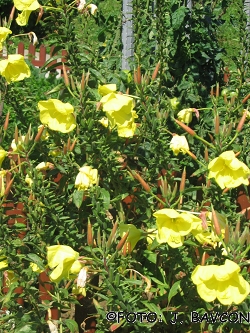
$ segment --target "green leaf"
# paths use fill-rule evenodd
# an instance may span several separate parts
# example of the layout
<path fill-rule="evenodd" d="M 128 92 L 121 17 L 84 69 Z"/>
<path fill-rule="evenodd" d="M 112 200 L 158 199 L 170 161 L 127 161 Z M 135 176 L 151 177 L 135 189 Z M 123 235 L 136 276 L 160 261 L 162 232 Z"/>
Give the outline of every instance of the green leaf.
<path fill-rule="evenodd" d="M 168 297 L 168 304 L 169 304 L 171 300 L 180 290 L 180 285 L 181 281 L 179 280 L 180 281 L 176 281 L 172 286 L 169 292 Z"/>
<path fill-rule="evenodd" d="M 182 24 L 185 18 L 185 15 L 187 11 L 186 7 L 182 6 L 181 5 L 172 15 L 172 26 L 174 30 L 178 30 Z"/>
<path fill-rule="evenodd" d="M 65 319 L 64 321 L 67 327 L 69 328 L 70 332 L 75 333 L 79 332 L 78 331 L 78 324 L 76 323 L 77 322 L 71 319 Z"/>
<path fill-rule="evenodd" d="M 12 228 L 22 229 L 26 229 L 26 225 L 23 223 L 16 223 L 14 224 L 13 224 Z"/>
<path fill-rule="evenodd" d="M 43 268 L 43 263 L 40 257 L 37 255 L 33 253 L 29 253 L 26 255 L 30 260 L 31 262 L 35 263 L 40 267 L 38 268 Z"/>
<path fill-rule="evenodd" d="M 64 87 L 65 89 L 65 85 L 66 84 L 62 83 L 58 85 L 51 90 L 45 93 L 45 95 L 49 95 L 57 92 L 63 89 Z"/>
<path fill-rule="evenodd" d="M 36 333 L 37 331 L 33 325 L 31 324 L 24 324 L 24 326 L 18 327 L 20 326 L 16 327 L 15 332 L 16 333 Z"/>
<path fill-rule="evenodd" d="M 151 302 L 152 303 L 150 303 L 146 301 L 141 302 L 152 312 L 157 314 L 158 318 L 157 317 L 158 321 L 160 319 L 164 321 L 165 322 L 166 322 L 165 319 L 164 315 L 163 315 L 161 310 L 157 307 L 157 305 Z"/>
<path fill-rule="evenodd" d="M 82 190 L 80 191 L 75 191 L 73 194 L 73 198 L 72 196 L 73 202 L 79 210 L 80 206 L 81 207 L 83 200 L 84 191 Z"/>
<path fill-rule="evenodd" d="M 101 187 L 100 194 L 103 201 L 103 206 L 105 210 L 108 210 L 110 206 L 110 194 L 106 189 L 102 188 Z"/>
<path fill-rule="evenodd" d="M 105 84 L 106 80 L 98 71 L 92 68 L 89 68 L 89 72 L 95 76 L 100 82 L 101 84 Z"/>

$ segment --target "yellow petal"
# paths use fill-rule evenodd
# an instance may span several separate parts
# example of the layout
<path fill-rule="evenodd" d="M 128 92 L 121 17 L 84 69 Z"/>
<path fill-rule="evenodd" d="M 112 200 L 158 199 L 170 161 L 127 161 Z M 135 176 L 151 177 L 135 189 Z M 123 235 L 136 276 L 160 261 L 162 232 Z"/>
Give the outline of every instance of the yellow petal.
<path fill-rule="evenodd" d="M 30 77 L 31 73 L 29 68 L 27 64 L 25 63 L 24 58 L 22 55 L 16 54 L 14 55 L 9 55 L 7 60 L 4 60 L 0 61 L 0 73 L 6 80 L 9 83 L 23 80 L 25 78 Z"/>
<path fill-rule="evenodd" d="M 26 26 L 28 23 L 29 18 L 32 11 L 33 10 L 23 10 L 19 15 L 18 13 L 18 17 L 16 19 L 17 24 L 21 26 Z"/>
<path fill-rule="evenodd" d="M 106 85 L 99 85 L 98 90 L 99 94 L 103 96 L 104 96 L 110 93 L 115 92 L 117 88 L 116 89 L 116 84 L 108 84 Z"/>
<path fill-rule="evenodd" d="M 28 9 L 32 11 L 38 9 L 40 6 L 38 2 L 39 1 L 33 0 L 14 0 L 14 5 L 17 9 L 21 11 L 26 10 Z"/>

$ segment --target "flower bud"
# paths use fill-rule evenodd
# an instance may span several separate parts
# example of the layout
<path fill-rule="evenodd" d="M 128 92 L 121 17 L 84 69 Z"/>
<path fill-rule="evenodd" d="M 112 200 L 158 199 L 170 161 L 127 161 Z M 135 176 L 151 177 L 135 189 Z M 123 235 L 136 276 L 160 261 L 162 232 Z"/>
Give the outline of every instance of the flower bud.
<path fill-rule="evenodd" d="M 156 66 L 152 75 L 152 79 L 151 77 L 152 81 L 156 79 L 158 72 L 160 68 L 160 61 L 159 61 Z"/>
<path fill-rule="evenodd" d="M 8 112 L 5 119 L 4 126 L 3 127 L 4 131 L 7 131 L 8 127 L 9 121 L 10 112 L 8 110 Z"/>
<path fill-rule="evenodd" d="M 40 125 L 42 126 L 40 127 L 36 136 L 34 140 L 34 142 L 38 142 L 40 139 L 43 133 L 43 131 L 45 126 L 44 125 Z"/>
<path fill-rule="evenodd" d="M 242 116 L 242 118 L 241 118 L 239 123 L 236 129 L 237 132 L 240 132 L 245 122 L 247 116 L 247 112 L 245 111 Z"/>
<path fill-rule="evenodd" d="M 119 250 L 117 251 L 121 250 L 125 243 L 128 237 L 129 233 L 129 231 L 127 231 L 121 239 L 118 244 L 116 248 L 116 250 Z"/>
<path fill-rule="evenodd" d="M 87 244 L 92 247 L 93 245 L 93 236 L 92 229 L 92 225 L 90 221 L 88 221 L 87 232 Z"/>
<path fill-rule="evenodd" d="M 193 136 L 197 135 L 196 134 L 194 130 L 193 130 L 188 126 L 176 119 L 174 119 L 176 123 L 180 126 L 188 133 Z"/>

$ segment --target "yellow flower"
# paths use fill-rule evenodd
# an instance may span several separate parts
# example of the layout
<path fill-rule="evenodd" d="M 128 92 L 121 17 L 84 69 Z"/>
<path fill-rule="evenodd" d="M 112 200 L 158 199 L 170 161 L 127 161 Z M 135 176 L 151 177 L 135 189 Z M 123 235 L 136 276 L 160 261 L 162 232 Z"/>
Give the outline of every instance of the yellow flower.
<path fill-rule="evenodd" d="M 30 187 L 32 186 L 33 182 L 32 178 L 30 178 L 28 174 L 26 174 L 25 181 Z"/>
<path fill-rule="evenodd" d="M 40 119 L 43 125 L 47 125 L 52 130 L 60 132 L 65 133 L 71 132 L 76 126 L 76 122 L 75 118 L 73 114 L 74 110 L 73 106 L 69 103 L 64 103 L 59 100 L 55 99 L 50 99 L 46 101 L 41 101 L 37 104 L 40 111 Z"/>
<path fill-rule="evenodd" d="M 39 268 L 39 266 L 35 263 L 30 263 L 30 267 L 31 267 L 33 272 L 38 273 L 44 272 L 43 271 L 43 270 Z"/>
<path fill-rule="evenodd" d="M 92 169 L 92 167 L 88 166 L 84 166 L 79 169 L 79 171 L 80 171 L 77 176 L 75 182 L 75 187 L 79 190 L 86 190 L 94 184 L 96 184 L 98 180 L 98 170 L 96 169 Z"/>
<path fill-rule="evenodd" d="M 1 170 L 0 173 L 0 197 L 3 197 L 5 192 L 5 188 L 6 172 L 8 171 L 4 170 Z"/>
<path fill-rule="evenodd" d="M 75 295 L 81 295 L 85 297 L 86 297 L 86 288 L 84 287 L 77 287 L 75 284 L 72 289 L 72 293 Z"/>
<path fill-rule="evenodd" d="M 135 121 L 134 123 L 134 119 L 138 117 L 135 111 L 132 111 L 131 114 L 131 116 L 129 120 L 125 120 L 124 123 L 120 124 L 117 121 L 116 124 L 117 128 L 118 136 L 123 137 L 129 137 L 133 136 L 135 132 L 137 127 Z M 114 117 L 115 122 L 116 120 L 116 118 L 118 117 Z M 115 112 L 114 115 L 116 115 Z"/>
<path fill-rule="evenodd" d="M 13 32 L 9 29 L 4 27 L 0 27 L 0 52 L 2 49 L 2 44 L 6 39 L 8 35 L 9 34 L 10 34 Z"/>
<path fill-rule="evenodd" d="M 54 269 L 50 275 L 50 280 L 56 282 L 60 282 L 64 278 L 69 278 L 71 274 L 77 274 L 81 270 L 82 266 L 78 260 L 79 256 L 79 253 L 73 250 L 71 247 L 63 245 L 55 245 L 47 247 L 47 254 L 48 266 L 52 269 Z"/>
<path fill-rule="evenodd" d="M 98 93 L 103 96 L 104 96 L 110 93 L 115 92 L 117 88 L 116 89 L 116 84 L 108 84 L 106 85 L 101 85 L 103 86 L 99 85 L 98 88 Z"/>
<path fill-rule="evenodd" d="M 216 233 L 215 229 L 214 224 L 212 221 L 212 213 L 210 212 L 203 212 L 200 216 L 201 220 L 200 224 L 196 226 L 196 229 L 193 229 L 192 232 L 193 236 L 202 244 L 209 244 L 213 246 L 215 248 L 218 244 L 220 241 L 220 239 Z M 226 223 L 227 220 L 225 216 L 215 211 L 221 233 L 221 237 L 224 238 L 225 235 Z M 208 220 L 205 220 L 207 216 Z"/>
<path fill-rule="evenodd" d="M 103 111 L 110 113 L 117 112 L 126 114 L 130 114 L 133 108 L 133 99 L 130 97 L 126 95 L 116 94 L 112 92 L 103 97 L 100 101 L 103 105 Z"/>
<path fill-rule="evenodd" d="M 158 231 L 157 240 L 160 243 L 168 243 L 172 247 L 179 247 L 183 245 L 184 237 L 187 235 L 201 223 L 200 219 L 194 215 L 190 213 L 179 213 L 172 209 L 161 209 L 153 214 L 156 218 L 156 223 Z"/>
<path fill-rule="evenodd" d="M 14 54 L 12 55 L 8 55 L 8 59 L 2 60 L 0 62 L 0 74 L 5 78 L 8 83 L 20 81 L 24 79 L 25 78 L 30 77 L 31 73 L 29 68 L 27 64 L 26 64 L 23 56 L 18 54 Z"/>
<path fill-rule="evenodd" d="M 95 14 L 98 9 L 98 7 L 94 4 L 90 4 L 86 6 L 88 7 L 86 8 L 90 9 L 90 11 L 91 15 L 95 15 Z"/>
<path fill-rule="evenodd" d="M 119 137 L 129 137 L 133 136 L 136 129 L 136 125 L 134 121 L 137 117 L 136 111 L 133 110 L 133 99 L 127 95 L 123 95 L 112 93 L 110 93 L 101 98 L 101 102 L 103 106 L 103 111 L 105 111 L 109 121 L 111 128 L 117 127 Z"/>
<path fill-rule="evenodd" d="M 234 188 L 239 186 L 242 184 L 249 185 L 248 177 L 250 176 L 250 169 L 242 162 L 237 159 L 233 151 L 226 151 L 216 158 L 209 163 L 208 168 L 209 170 L 208 179 L 214 178 L 218 185 L 223 189 L 226 187 L 229 188 Z"/>
<path fill-rule="evenodd" d="M 226 259 L 225 264 L 220 266 L 216 265 L 202 266 L 198 265 L 192 274 L 191 278 L 194 284 L 197 285 L 197 291 L 201 298 L 208 302 L 212 302 L 217 298 L 221 304 L 226 305 L 231 305 L 232 303 L 239 304 L 243 302 L 248 295 L 250 290 L 248 282 L 239 274 L 240 268 L 236 263 L 230 260 Z"/>
<path fill-rule="evenodd" d="M 18 281 L 18 279 L 14 272 L 12 270 L 8 270 L 4 272 L 5 276 L 5 279 L 6 287 L 10 287 L 11 284 Z"/>
<path fill-rule="evenodd" d="M 99 94 L 103 96 L 104 96 L 116 91 L 116 84 L 105 84 L 102 86 L 99 85 L 98 90 Z"/>
<path fill-rule="evenodd" d="M 188 149 L 189 151 L 189 146 L 185 136 L 174 135 L 170 142 L 170 147 L 173 151 L 175 155 L 177 155 L 181 152 L 185 154 Z"/>
<path fill-rule="evenodd" d="M 14 152 L 18 151 L 22 151 L 24 147 L 23 147 L 25 140 L 25 136 L 21 136 L 19 137 L 18 138 L 18 142 L 16 143 L 15 139 L 12 140 L 11 147 L 13 151 Z"/>
<path fill-rule="evenodd" d="M 109 124 L 108 118 L 104 117 L 98 121 L 103 125 L 103 126 L 107 128 Z"/>
<path fill-rule="evenodd" d="M 18 15 L 16 21 L 18 25 L 23 26 L 28 24 L 29 17 L 31 12 L 41 7 L 37 0 L 14 0 L 14 6 L 20 11 L 22 11 L 22 13 Z"/>
<path fill-rule="evenodd" d="M 7 154 L 7 153 L 1 146 L 0 149 L 0 168 L 2 164 L 4 159 L 5 159 L 5 158 Z"/>
<path fill-rule="evenodd" d="M 36 170 L 40 171 L 49 170 L 47 169 L 52 169 L 54 168 L 54 164 L 53 164 L 49 162 L 48 162 L 44 163 L 46 162 L 43 162 L 39 163 L 36 167 L 35 166 Z"/>
<path fill-rule="evenodd" d="M 184 109 L 180 111 L 177 115 L 178 120 L 183 122 L 187 124 L 189 124 L 192 120 L 192 116 L 194 109 L 192 108 L 186 108 L 188 109 Z"/>
<path fill-rule="evenodd" d="M 0 270 L 4 269 L 8 267 L 8 263 L 6 258 L 5 260 L 1 260 L 0 263 Z"/>

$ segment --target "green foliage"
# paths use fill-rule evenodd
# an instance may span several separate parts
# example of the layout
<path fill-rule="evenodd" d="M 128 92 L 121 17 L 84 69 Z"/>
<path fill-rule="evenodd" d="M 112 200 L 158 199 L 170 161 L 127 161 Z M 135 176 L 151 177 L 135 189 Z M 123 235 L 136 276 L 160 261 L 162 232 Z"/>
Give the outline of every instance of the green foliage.
<path fill-rule="evenodd" d="M 56 53 L 64 49 L 68 53 L 66 65 L 71 71 L 58 81 L 53 75 L 47 79 L 44 75 L 45 69 L 39 70 L 29 64 L 32 73 L 30 78 L 7 85 L 4 78 L 0 77 L 2 110 L 0 139 L 2 148 L 8 152 L 2 164 L 2 169 L 7 171 L 5 176 L 0 175 L 0 265 L 1 269 L 0 282 L 0 326 L 3 332 L 50 332 L 49 324 L 55 324 L 60 332 L 78 332 L 78 327 L 71 313 L 72 308 L 81 302 L 85 312 L 89 299 L 93 300 L 98 322 L 98 332 L 107 332 L 117 327 L 116 332 L 194 332 L 238 329 L 245 333 L 249 327 L 245 323 L 219 322 L 192 322 L 192 311 L 201 315 L 237 311 L 248 312 L 249 297 L 239 305 L 221 305 L 218 300 L 207 302 L 200 297 L 190 277 L 197 265 L 223 265 L 226 258 L 236 262 L 241 269 L 241 274 L 248 282 L 249 218 L 244 212 L 238 195 L 248 194 L 247 185 L 223 191 L 213 178 L 208 180 L 208 164 L 223 152 L 231 150 L 239 154 L 238 159 L 249 166 L 250 147 L 246 144 L 250 129 L 247 117 L 241 129 L 237 128 L 243 113 L 249 107 L 250 99 L 243 100 L 249 92 L 249 69 L 245 65 L 249 43 L 245 29 L 245 18 L 241 2 L 219 1 L 194 1 L 192 12 L 180 1 L 158 1 L 155 9 L 152 1 L 135 0 L 133 5 L 134 19 L 135 56 L 130 71 L 121 71 L 121 30 L 122 24 L 121 1 L 97 1 L 98 13 L 92 17 L 87 8 L 80 14 L 75 3 L 51 0 L 38 26 L 42 27 L 45 45 L 55 46 L 54 53 L 48 63 L 57 57 Z M 173 248 L 167 243 L 158 243 L 155 233 L 157 229 L 154 213 L 162 208 L 188 212 L 201 218 L 201 224 L 205 229 L 204 210 L 211 212 L 213 208 L 227 218 L 228 235 L 223 234 L 212 243 L 202 244 L 190 233 L 184 237 L 183 245 Z M 97 86 L 115 82 L 118 91 L 133 97 L 134 109 L 139 117 L 134 119 L 138 125 L 132 137 L 119 137 L 116 128 L 106 128 L 99 121 L 106 115 L 99 103 L 102 97 Z M 86 290 L 81 293 L 77 288 L 77 274 L 57 283 L 49 280 L 52 269 L 47 257 L 48 246 L 68 245 L 80 254 L 79 260 L 87 269 Z M 37 103 L 51 98 L 72 104 L 77 125 L 74 131 L 66 133 L 45 128 L 42 136 L 37 139 L 38 127 L 41 123 Z M 98 171 L 98 181 L 86 190 L 77 190 L 75 183 L 81 166 L 90 166 Z M 170 146 L 174 134 L 185 135 L 190 149 L 175 156 Z M 193 118 L 186 129 L 177 124 L 178 111 L 191 107 Z M 237 49 L 225 40 L 231 33 L 241 44 Z M 152 313 L 150 317 L 134 320 L 132 312 Z M 223 82 L 225 65 L 232 74 L 228 82 Z M 20 136 L 25 136 L 18 150 L 13 151 L 13 139 L 17 146 Z M 53 307 L 59 310 L 58 319 L 50 318 Z M 46 287 L 46 299 L 41 300 L 41 286 Z M 47 165 L 41 171 L 36 167 L 43 162 Z M 229 31 L 230 19 L 234 20 L 234 29 Z M 115 318 L 107 317 L 107 313 L 116 311 Z M 4 121 L 10 113 L 8 127 Z M 170 103 L 174 96 L 179 104 Z M 38 16 L 36 11 L 28 24 Z"/>

